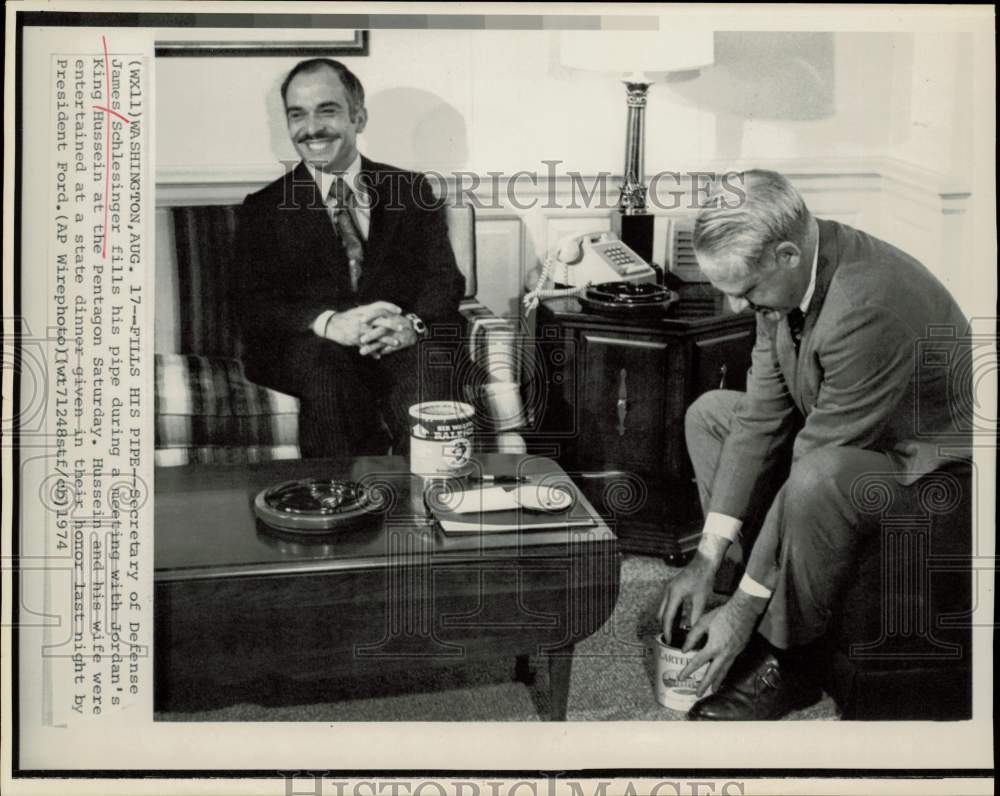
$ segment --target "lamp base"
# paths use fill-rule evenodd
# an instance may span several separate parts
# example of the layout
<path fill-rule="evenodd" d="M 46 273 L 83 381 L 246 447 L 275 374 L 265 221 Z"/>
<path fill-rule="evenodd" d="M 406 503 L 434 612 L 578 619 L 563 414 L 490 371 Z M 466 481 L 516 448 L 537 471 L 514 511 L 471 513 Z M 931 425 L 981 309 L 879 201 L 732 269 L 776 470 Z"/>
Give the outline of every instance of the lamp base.
<path fill-rule="evenodd" d="M 653 250 L 654 216 L 648 213 L 624 214 L 619 211 L 613 211 L 611 220 L 613 232 L 640 257 L 648 263 L 653 263 Z"/>

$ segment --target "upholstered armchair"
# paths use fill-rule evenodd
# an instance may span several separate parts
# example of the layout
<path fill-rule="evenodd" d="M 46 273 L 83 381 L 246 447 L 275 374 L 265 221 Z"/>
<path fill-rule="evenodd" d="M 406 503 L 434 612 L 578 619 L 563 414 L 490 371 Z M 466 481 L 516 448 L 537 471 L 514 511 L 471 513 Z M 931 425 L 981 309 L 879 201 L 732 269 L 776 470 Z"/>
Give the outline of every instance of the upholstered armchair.
<path fill-rule="evenodd" d="M 176 206 L 170 214 L 176 259 L 174 304 L 177 318 L 176 353 L 155 354 L 156 466 L 175 466 L 193 463 L 245 463 L 298 457 L 298 399 L 250 382 L 244 374 L 236 304 L 237 269 L 232 261 L 238 205 Z M 460 308 L 469 325 L 466 343 L 479 375 L 476 382 L 462 385 L 464 399 L 477 406 L 480 448 L 520 453 L 525 448 L 517 430 L 524 422 L 519 390 L 515 325 L 495 315 L 476 299 L 477 284 L 474 210 L 470 207 L 447 209 L 449 235 L 458 264 L 466 279 L 466 293 Z"/>

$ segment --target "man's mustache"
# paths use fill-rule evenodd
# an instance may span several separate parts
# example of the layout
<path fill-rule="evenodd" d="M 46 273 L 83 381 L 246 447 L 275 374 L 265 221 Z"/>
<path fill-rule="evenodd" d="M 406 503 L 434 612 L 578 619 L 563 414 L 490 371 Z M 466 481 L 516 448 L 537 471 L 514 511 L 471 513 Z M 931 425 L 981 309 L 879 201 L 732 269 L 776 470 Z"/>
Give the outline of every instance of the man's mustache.
<path fill-rule="evenodd" d="M 332 132 L 319 132 L 321 133 L 307 134 L 301 134 L 295 139 L 297 143 L 307 143 L 312 141 L 327 140 L 327 139 L 334 140 L 339 139 L 339 136 Z"/>

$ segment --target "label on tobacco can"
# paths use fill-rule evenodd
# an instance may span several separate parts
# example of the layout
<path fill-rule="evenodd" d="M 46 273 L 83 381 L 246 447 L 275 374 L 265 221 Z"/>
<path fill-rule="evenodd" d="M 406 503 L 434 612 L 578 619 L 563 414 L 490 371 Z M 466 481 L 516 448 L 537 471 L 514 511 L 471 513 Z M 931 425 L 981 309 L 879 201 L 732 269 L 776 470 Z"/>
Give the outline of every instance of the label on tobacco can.
<path fill-rule="evenodd" d="M 451 401 L 433 401 L 413 405 L 409 409 L 411 428 L 411 471 L 419 475 L 432 476 L 445 476 L 459 474 L 469 463 L 472 451 L 475 409 L 469 404 Z"/>
<path fill-rule="evenodd" d="M 672 635 L 672 640 L 677 642 L 677 646 L 667 644 L 662 634 L 657 636 L 654 651 L 656 655 L 655 666 L 655 685 L 657 701 L 665 707 L 681 712 L 687 712 L 699 698 L 696 691 L 707 670 L 707 664 L 703 666 L 683 680 L 677 679 L 680 673 L 695 655 L 697 651 L 682 652 L 682 647 L 686 633 L 678 635 L 675 631 Z"/>

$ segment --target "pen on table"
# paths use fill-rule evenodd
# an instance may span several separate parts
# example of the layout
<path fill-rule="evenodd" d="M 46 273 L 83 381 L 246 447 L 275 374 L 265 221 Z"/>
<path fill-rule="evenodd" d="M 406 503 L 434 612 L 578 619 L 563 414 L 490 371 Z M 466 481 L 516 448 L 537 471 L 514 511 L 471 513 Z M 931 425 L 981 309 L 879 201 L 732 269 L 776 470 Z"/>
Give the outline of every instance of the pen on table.
<path fill-rule="evenodd" d="M 471 481 L 483 483 L 509 484 L 520 483 L 524 483 L 530 480 L 527 476 L 505 475 L 482 474 L 480 475 L 474 475 L 470 477 Z"/>

